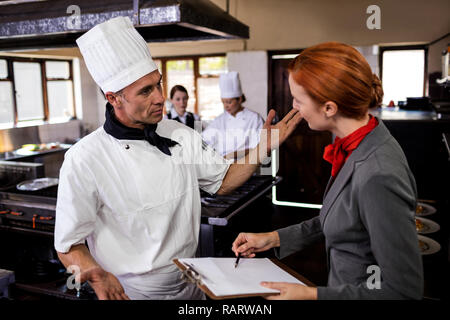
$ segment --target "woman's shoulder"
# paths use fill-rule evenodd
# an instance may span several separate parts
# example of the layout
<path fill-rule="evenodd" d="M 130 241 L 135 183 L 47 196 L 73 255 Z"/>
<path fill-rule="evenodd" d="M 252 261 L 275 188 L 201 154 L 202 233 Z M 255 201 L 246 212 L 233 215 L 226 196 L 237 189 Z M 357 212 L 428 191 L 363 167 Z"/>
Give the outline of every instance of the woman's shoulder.
<path fill-rule="evenodd" d="M 364 160 L 360 161 L 355 164 L 355 172 L 358 177 L 360 177 L 361 183 L 363 183 L 372 179 L 379 179 L 388 183 L 393 180 L 404 179 L 409 180 L 412 175 L 408 162 L 398 142 L 392 137 L 391 137 L 372 151 Z"/>

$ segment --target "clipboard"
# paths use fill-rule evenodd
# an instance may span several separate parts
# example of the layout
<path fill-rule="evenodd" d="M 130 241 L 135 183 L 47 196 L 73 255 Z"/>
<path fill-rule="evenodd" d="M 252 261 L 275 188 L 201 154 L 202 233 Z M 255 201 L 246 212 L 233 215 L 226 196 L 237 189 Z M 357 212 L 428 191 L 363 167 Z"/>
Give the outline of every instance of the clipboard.
<path fill-rule="evenodd" d="M 260 293 L 242 294 L 224 295 L 216 296 L 205 284 L 202 280 L 202 276 L 191 266 L 187 266 L 181 262 L 177 259 L 173 259 L 173 263 L 181 270 L 182 274 L 182 279 L 188 282 L 196 284 L 198 288 L 204 292 L 208 297 L 214 300 L 219 300 L 240 298 L 255 297 L 263 297 L 276 294 L 272 292 L 273 293 L 262 292 Z M 311 282 L 293 270 L 276 259 L 270 258 L 269 260 L 286 272 L 298 280 L 304 283 L 305 285 L 315 287 L 315 285 Z"/>

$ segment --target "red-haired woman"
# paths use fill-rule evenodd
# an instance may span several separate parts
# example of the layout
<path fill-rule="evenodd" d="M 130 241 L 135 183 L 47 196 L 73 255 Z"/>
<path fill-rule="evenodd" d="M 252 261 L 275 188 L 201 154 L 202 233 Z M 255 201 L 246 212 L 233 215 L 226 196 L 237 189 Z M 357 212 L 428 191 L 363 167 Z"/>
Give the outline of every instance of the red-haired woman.
<path fill-rule="evenodd" d="M 414 220 L 416 201 L 416 190 L 415 181 L 401 147 L 391 135 L 381 120 L 369 115 L 369 109 L 380 105 L 383 93 L 380 81 L 361 54 L 351 46 L 334 42 L 316 45 L 305 50 L 293 60 L 289 67 L 289 84 L 293 99 L 293 108 L 298 109 L 311 129 L 331 131 L 336 137 L 334 143 L 325 148 L 324 159 L 332 163 L 331 177 L 327 187 L 319 216 L 298 224 L 267 233 L 240 233 L 233 244 L 233 251 L 245 257 L 254 257 L 255 253 L 274 248 L 277 256 L 283 258 L 321 239 L 325 239 L 329 275 L 327 286 L 318 288 L 286 283 L 261 283 L 267 287 L 280 290 L 280 294 L 268 297 L 272 299 L 421 299 L 423 292 L 423 269 Z"/>

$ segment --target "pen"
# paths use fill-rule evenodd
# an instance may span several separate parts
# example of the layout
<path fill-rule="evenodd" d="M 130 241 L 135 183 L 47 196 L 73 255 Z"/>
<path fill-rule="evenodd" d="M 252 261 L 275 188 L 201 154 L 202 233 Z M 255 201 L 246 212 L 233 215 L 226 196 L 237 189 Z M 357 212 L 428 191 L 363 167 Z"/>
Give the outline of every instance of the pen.
<path fill-rule="evenodd" d="M 236 268 L 239 262 L 241 256 L 239 252 L 236 260 L 235 263 L 235 268 Z"/>

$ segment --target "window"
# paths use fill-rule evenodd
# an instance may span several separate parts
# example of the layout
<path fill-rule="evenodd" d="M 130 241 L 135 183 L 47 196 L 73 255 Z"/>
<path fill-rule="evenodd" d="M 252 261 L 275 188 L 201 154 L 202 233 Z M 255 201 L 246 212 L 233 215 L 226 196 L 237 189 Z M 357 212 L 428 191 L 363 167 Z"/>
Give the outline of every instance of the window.
<path fill-rule="evenodd" d="M 0 59 L 0 124 L 10 126 L 14 124 L 14 110 L 12 92 L 13 92 L 12 87 L 12 82 L 10 78 L 9 79 L 8 66 L 6 59 Z"/>
<path fill-rule="evenodd" d="M 64 121 L 75 117 L 73 80 L 72 75 L 72 61 L 68 60 L 60 60 L 18 57 L 0 56 L 0 126 L 5 127 L 9 127 L 35 120 L 44 121 Z"/>
<path fill-rule="evenodd" d="M 182 85 L 187 89 L 189 97 L 187 111 L 193 112 L 197 113 L 196 106 L 195 78 L 194 73 L 194 61 L 191 59 L 184 60 L 170 60 L 166 62 L 166 81 L 168 93 L 167 94 L 167 98 L 170 98 L 170 91 L 173 86 L 178 85 Z"/>
<path fill-rule="evenodd" d="M 44 120 L 43 100 L 42 83 L 40 65 L 39 63 L 19 62 L 13 62 L 14 79 L 16 98 L 18 121 L 39 120 Z"/>
<path fill-rule="evenodd" d="M 384 93 L 383 104 L 387 105 L 392 99 L 396 105 L 400 101 L 405 101 L 407 97 L 421 97 L 425 95 L 426 53 L 425 47 L 409 47 L 386 47 L 381 49 L 381 75 Z"/>
<path fill-rule="evenodd" d="M 48 97 L 49 119 L 52 120 L 63 120 L 74 117 L 74 113 L 73 88 L 73 84 L 71 80 L 70 69 L 70 64 L 66 61 L 45 61 L 46 70 L 47 90 Z"/>
<path fill-rule="evenodd" d="M 204 57 L 199 59 L 199 76 L 197 80 L 199 104 L 200 108 L 199 112 L 202 119 L 209 120 L 213 119 L 223 112 L 223 105 L 220 97 L 219 78 L 220 74 L 227 72 L 226 57 Z"/>
<path fill-rule="evenodd" d="M 170 58 L 159 58 L 154 60 L 163 76 L 163 88 L 166 99 L 170 99 L 170 90 L 175 85 L 183 85 L 187 90 L 189 94 L 188 109 L 186 110 L 199 114 L 202 120 L 212 120 L 223 112 L 223 107 L 220 96 L 219 81 L 220 74 L 227 71 L 226 57 L 223 55 L 216 55 L 214 56 L 194 56 Z"/>
<path fill-rule="evenodd" d="M 3 59 L 1 59 L 0 62 L 0 79 L 4 79 L 8 78 L 8 72 L 7 65 L 7 61 Z"/>

